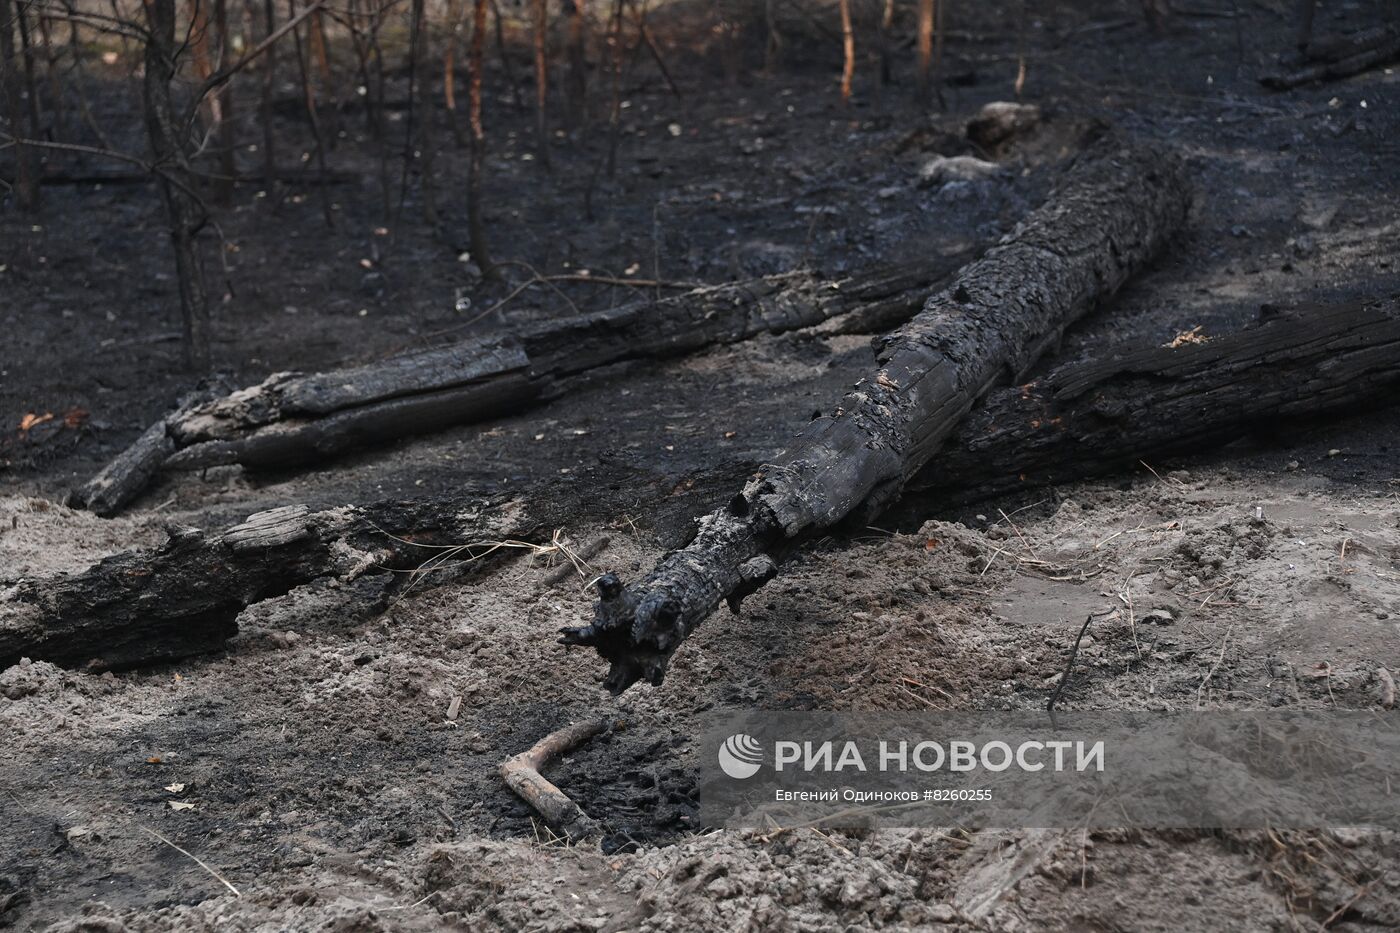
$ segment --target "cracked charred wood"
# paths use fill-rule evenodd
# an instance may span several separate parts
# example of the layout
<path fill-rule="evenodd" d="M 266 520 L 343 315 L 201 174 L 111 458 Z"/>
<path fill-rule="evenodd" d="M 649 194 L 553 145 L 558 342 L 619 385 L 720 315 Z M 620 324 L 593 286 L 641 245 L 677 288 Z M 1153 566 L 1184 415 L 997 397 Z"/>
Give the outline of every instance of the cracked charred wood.
<path fill-rule="evenodd" d="M 192 395 L 185 400 L 175 412 L 152 425 L 137 440 L 82 487 L 74 493 L 72 504 L 89 510 L 99 515 L 111 515 L 141 491 L 162 468 L 177 446 L 168 433 L 168 426 L 171 420 L 194 407 L 202 398 L 198 395 Z"/>
<path fill-rule="evenodd" d="M 613 309 L 535 325 L 520 333 L 412 353 L 361 366 L 317 374 L 277 373 L 262 383 L 166 416 L 88 486 L 104 490 L 100 496 L 85 492 L 75 498 L 100 504 L 101 514 L 110 514 L 133 499 L 159 469 L 196 469 L 236 463 L 252 468 L 281 467 L 317 461 L 354 448 L 508 414 L 567 392 L 569 379 L 616 363 L 679 356 L 711 346 L 827 323 L 829 333 L 866 333 L 885 330 L 915 315 L 929 292 L 972 255 L 966 250 L 830 281 L 804 270 L 741 283 L 705 287 L 657 301 L 641 301 Z M 125 470 L 126 481 L 112 483 L 107 474 Z"/>
<path fill-rule="evenodd" d="M 451 424 L 505 415 L 528 405 L 539 396 L 544 383 L 530 380 L 523 372 L 509 372 L 473 385 L 405 396 L 332 413 L 320 418 L 288 418 L 260 427 L 241 437 L 200 441 L 170 454 L 162 465 L 169 469 L 198 469 L 235 463 L 254 468 L 284 467 L 313 462 L 349 450 L 408 435 L 432 431 Z"/>
<path fill-rule="evenodd" d="M 1143 267 L 1185 220 L 1189 198 L 1182 165 L 1161 151 L 1105 139 L 1080 156 L 1051 197 L 998 245 L 959 272 L 947 288 L 933 295 L 912 322 L 877 343 L 879 369 L 854 387 L 829 415 L 813 421 L 778 460 L 765 466 L 726 507 L 701 518 L 692 543 L 663 557 L 649 575 L 630 588 L 612 574 L 601 578 L 593 623 L 561 630 L 564 645 L 592 645 L 611 665 L 603 685 L 616 695 L 641 679 L 658 686 L 676 649 L 723 600 L 735 611 L 741 599 L 775 575 L 779 564 L 793 547 L 862 508 L 877 510 L 897 495 L 906 481 L 927 464 L 972 405 L 995 384 L 1017 380 L 1055 336 Z"/>
<path fill-rule="evenodd" d="M 1400 26 L 1388 25 L 1365 30 L 1351 35 L 1309 43 L 1303 54 L 1304 63 L 1290 71 L 1265 75 L 1259 81 L 1270 89 L 1283 90 L 1347 77 L 1400 60 Z"/>
<path fill-rule="evenodd" d="M 1132 465 L 1145 456 L 1178 454 L 1229 442 L 1256 430 L 1333 412 L 1352 411 L 1389 400 L 1400 379 L 1400 295 L 1370 300 L 1278 310 L 1268 307 L 1255 326 L 1202 341 L 1131 349 L 1113 357 L 1068 364 L 1031 383 L 993 392 L 967 416 L 938 458 L 907 484 L 908 504 L 980 496 L 1107 473 Z"/>
<path fill-rule="evenodd" d="M 175 450 L 175 443 L 167 434 L 168 419 L 161 419 L 141 434 L 136 441 L 109 463 L 95 476 L 74 493 L 71 504 L 104 516 L 111 515 L 148 485 Z"/>
<path fill-rule="evenodd" d="M 120 669 L 217 649 L 237 631 L 237 617 L 244 608 L 319 579 L 372 580 L 367 600 L 383 592 L 430 557 L 441 553 L 440 545 L 465 545 L 463 560 L 487 549 L 474 543 L 525 537 L 545 524 L 540 513 L 517 501 L 464 496 L 342 507 L 313 513 L 299 505 L 264 511 L 221 533 L 207 534 L 195 529 L 175 529 L 163 547 L 125 551 L 104 559 L 81 572 L 22 581 L 0 592 L 0 670 L 24 657 L 98 669 Z"/>

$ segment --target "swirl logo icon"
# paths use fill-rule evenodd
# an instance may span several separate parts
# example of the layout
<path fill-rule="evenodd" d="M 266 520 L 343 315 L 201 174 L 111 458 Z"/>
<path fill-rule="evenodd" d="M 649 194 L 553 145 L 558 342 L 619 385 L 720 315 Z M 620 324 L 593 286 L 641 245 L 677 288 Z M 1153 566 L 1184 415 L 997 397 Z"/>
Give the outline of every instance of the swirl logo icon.
<path fill-rule="evenodd" d="M 721 746 L 718 752 L 718 759 L 721 770 L 728 776 L 735 779 L 748 779 L 759 771 L 763 757 L 760 743 L 748 734 L 740 733 L 729 736 Z"/>

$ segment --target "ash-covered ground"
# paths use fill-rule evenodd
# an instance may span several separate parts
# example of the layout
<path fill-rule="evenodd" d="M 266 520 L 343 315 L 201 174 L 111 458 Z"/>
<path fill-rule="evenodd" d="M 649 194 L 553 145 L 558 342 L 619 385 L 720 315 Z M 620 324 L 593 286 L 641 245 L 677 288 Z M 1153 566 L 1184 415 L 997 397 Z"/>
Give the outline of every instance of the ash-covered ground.
<path fill-rule="evenodd" d="M 1061 702 L 1068 709 L 1379 709 L 1383 669 L 1400 668 L 1400 414 L 1384 408 L 1309 426 L 1268 426 L 1228 448 L 1110 478 L 953 506 L 907 501 L 892 522 L 812 546 L 734 616 L 718 612 L 678 654 L 665 685 L 607 698 L 597 657 L 555 645 L 556 628 L 589 617 L 592 597 L 578 584 L 546 588 L 547 561 L 524 556 L 488 572 L 410 589 L 384 614 L 368 613 L 355 586 L 310 586 L 247 610 L 226 652 L 156 668 L 94 675 L 35 662 L 0 671 L 0 925 L 76 930 L 721 929 L 1390 929 L 1400 926 L 1400 839 L 1368 829 L 1263 832 L 1041 831 L 714 832 L 695 824 L 693 738 L 702 714 L 721 708 L 920 709 L 1043 708 L 1085 615 L 1097 613 Z M 611 540 L 594 564 L 635 577 L 872 364 L 867 339 L 796 333 L 603 375 L 547 407 L 277 476 L 223 469 L 166 478 L 123 517 L 103 521 L 57 503 L 173 402 L 187 384 L 174 342 L 147 338 L 176 328 L 157 199 L 141 186 L 59 189 L 39 222 L 4 215 L 2 425 L 49 411 L 59 417 L 5 442 L 0 505 L 0 583 L 78 569 L 109 552 L 161 542 L 170 524 L 216 527 L 291 501 L 320 506 L 476 488 L 578 503 L 569 541 Z M 919 169 L 982 103 L 1010 97 L 1018 63 L 1014 29 L 968 10 L 948 48 L 978 80 L 947 92 L 950 113 L 924 115 L 899 87 L 877 91 L 867 67 L 850 110 L 837 105 L 833 70 L 813 66 L 748 77 L 732 95 L 696 62 L 682 101 L 657 80 L 632 92 L 617 182 L 594 193 L 595 220 L 582 217 L 581 190 L 605 140 L 560 146 L 552 179 L 529 162 L 529 116 L 493 101 L 496 250 L 548 271 L 583 268 L 720 281 L 813 263 L 834 273 L 927 250 L 951 251 L 1008 231 L 1048 188 L 1060 150 L 1046 145 L 1011 154 L 1000 176 L 930 186 Z M 1278 95 L 1255 82 L 1291 34 L 1284 3 L 1224 4 L 1210 17 L 1181 13 L 1165 38 L 1149 35 L 1137 4 L 1101 2 L 1032 15 L 1025 96 L 1051 114 L 1050 129 L 1100 119 L 1185 156 L 1197 194 L 1188 229 L 1162 260 L 1067 337 L 1057 361 L 1201 327 L 1206 336 L 1248 323 L 1262 304 L 1395 293 L 1400 242 L 1400 78 L 1388 71 Z M 371 187 L 341 194 L 341 231 L 327 236 L 313 191 L 271 200 L 241 189 L 227 225 L 237 288 L 219 312 L 216 364 L 235 385 L 284 368 L 317 369 L 426 343 L 505 293 L 476 280 L 432 234 L 405 230 L 364 281 L 379 221 Z M 623 723 L 549 773 L 612 832 L 603 849 L 559 845 L 501 785 L 496 766 L 556 727 L 600 709 Z M 475 329 L 572 311 L 549 289 L 534 288 Z M 1342 31 L 1376 22 L 1383 4 L 1325 5 L 1317 29 Z M 632 290 L 568 286 L 582 308 L 626 300 Z"/>

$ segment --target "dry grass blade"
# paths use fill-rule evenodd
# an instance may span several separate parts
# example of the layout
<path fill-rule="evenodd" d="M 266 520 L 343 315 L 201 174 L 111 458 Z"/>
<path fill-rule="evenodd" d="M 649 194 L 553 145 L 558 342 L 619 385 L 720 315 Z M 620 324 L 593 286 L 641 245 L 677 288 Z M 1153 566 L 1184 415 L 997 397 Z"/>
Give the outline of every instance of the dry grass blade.
<path fill-rule="evenodd" d="M 412 541 L 377 528 L 388 538 L 407 545 L 437 552 L 411 570 L 387 567 L 381 569 L 409 575 L 409 583 L 399 595 L 400 599 L 430 573 L 441 570 L 460 568 L 477 562 L 501 550 L 519 550 L 529 552 L 532 557 L 552 557 L 560 554 L 581 574 L 588 564 L 577 555 L 565 536 L 563 529 L 555 529 L 548 544 L 541 544 L 516 539 L 486 540 L 456 544 L 429 544 Z"/>
<path fill-rule="evenodd" d="M 193 861 L 226 887 L 237 897 L 241 898 L 242 894 L 235 886 L 216 870 L 199 858 L 158 832 L 142 825 L 141 829 L 165 844 Z"/>

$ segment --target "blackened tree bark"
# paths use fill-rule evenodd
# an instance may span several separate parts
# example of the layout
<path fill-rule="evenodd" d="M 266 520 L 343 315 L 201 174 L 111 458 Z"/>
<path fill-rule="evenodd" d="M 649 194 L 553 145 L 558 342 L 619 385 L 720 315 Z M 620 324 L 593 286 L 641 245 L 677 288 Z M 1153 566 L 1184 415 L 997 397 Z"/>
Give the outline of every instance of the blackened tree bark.
<path fill-rule="evenodd" d="M 895 0 L 883 0 L 879 22 L 878 38 L 879 44 L 878 52 L 879 56 L 879 82 L 882 87 L 891 84 L 893 80 L 893 67 L 891 53 L 892 39 L 891 34 L 894 23 L 896 8 Z"/>
<path fill-rule="evenodd" d="M 547 0 L 533 0 L 533 26 L 532 37 L 535 85 L 535 123 L 537 143 L 537 155 L 543 168 L 549 170 L 551 166 L 549 151 L 547 116 L 547 101 L 549 77 L 547 50 L 547 39 L 548 19 Z"/>
<path fill-rule="evenodd" d="M 195 469 L 236 462 L 248 467 L 284 467 L 325 459 L 343 450 L 501 415 L 563 395 L 579 375 L 625 361 L 668 358 L 715 345 L 817 325 L 826 333 L 883 333 L 912 317 L 949 274 L 973 254 L 934 255 L 914 263 L 877 269 L 831 282 L 805 270 L 740 283 L 700 288 L 665 299 L 640 301 L 609 310 L 536 324 L 506 339 L 491 338 L 398 356 L 357 367 L 307 375 L 280 372 L 255 386 L 175 412 L 163 420 L 75 494 L 78 500 L 100 514 L 110 514 L 136 497 L 160 469 Z"/>
<path fill-rule="evenodd" d="M 24 112 L 20 62 L 15 46 L 14 30 L 17 19 L 18 6 L 15 0 L 0 0 L 0 69 L 0 90 L 3 94 L 10 134 L 16 141 L 14 145 L 15 176 L 14 183 L 16 202 L 23 211 L 32 212 L 39 208 L 40 194 L 37 162 L 33 148 L 17 141 L 26 134 L 21 127 Z"/>
<path fill-rule="evenodd" d="M 1030 383 L 994 390 L 969 412 L 932 462 L 907 482 L 895 513 L 918 521 L 951 502 L 1114 471 L 1154 457 L 1230 442 L 1256 429 L 1276 430 L 1325 413 L 1352 412 L 1391 401 L 1400 382 L 1400 295 L 1369 300 L 1280 310 L 1268 308 L 1256 326 L 1194 342 L 1120 348 L 1110 356 L 1067 364 Z M 375 568 L 410 569 L 432 552 L 421 547 L 528 535 L 577 510 L 576 502 L 551 503 L 548 496 L 524 495 L 516 503 L 463 497 L 341 508 L 313 514 L 298 506 L 261 513 L 219 536 L 177 531 L 165 547 L 130 552 L 105 559 L 78 574 L 28 581 L 0 595 L 0 666 L 22 656 L 120 667 L 217 647 L 234 631 L 234 618 L 243 607 L 318 578 L 368 576 L 358 597 L 371 604 L 391 582 Z M 327 382 L 314 391 L 302 385 L 303 405 L 330 403 L 343 387 Z M 614 578 L 602 585 L 612 601 L 629 598 Z M 148 442 L 158 445 L 169 438 L 152 430 Z"/>
<path fill-rule="evenodd" d="M 563 0 L 566 25 L 565 53 L 568 64 L 566 82 L 567 118 L 572 126 L 582 126 L 588 122 L 587 103 L 587 78 L 585 0 Z"/>
<path fill-rule="evenodd" d="M 523 539 L 538 530 L 551 528 L 556 515 L 506 499 L 464 495 L 450 498 L 384 502 L 312 512 L 304 506 L 288 506 L 256 514 L 220 534 L 177 528 L 163 547 L 125 551 L 102 560 L 80 573 L 22 582 L 0 594 L 0 670 L 24 657 L 100 669 L 121 668 L 213 650 L 237 632 L 237 616 L 245 607 L 322 578 L 335 578 L 347 583 L 368 577 L 363 596 L 370 602 L 432 558 L 443 555 L 443 546 L 463 548 L 442 563 L 484 557 L 498 541 Z"/>
<path fill-rule="evenodd" d="M 211 23 L 209 5 L 203 0 L 191 0 L 189 6 L 190 28 L 189 46 L 193 57 L 195 71 L 200 81 L 206 81 L 227 63 L 227 13 L 225 0 L 215 0 L 212 11 L 213 19 Z M 199 108 L 216 143 L 216 154 L 221 168 L 210 181 L 209 187 L 214 203 L 225 205 L 231 200 L 236 173 L 230 123 L 226 120 L 225 108 L 231 82 L 225 82 L 201 99 Z"/>
<path fill-rule="evenodd" d="M 262 82 L 259 111 L 259 117 L 262 125 L 264 182 L 274 194 L 278 179 L 276 152 L 276 134 L 273 122 L 273 99 L 277 78 L 277 68 L 276 47 L 275 43 L 264 53 Z M 263 38 L 271 37 L 277 28 L 274 0 L 262 0 Z"/>
<path fill-rule="evenodd" d="M 930 297 L 921 314 L 880 343 L 877 371 L 857 385 L 829 415 L 813 421 L 787 452 L 768 465 L 724 508 L 700 519 L 696 538 L 685 548 L 666 555 L 648 576 L 629 589 L 613 576 L 599 582 L 600 601 L 592 624 L 562 630 L 564 644 L 593 645 L 612 667 L 603 685 L 616 695 L 640 679 L 659 685 L 674 651 L 723 600 L 736 610 L 740 600 L 776 574 L 778 563 L 803 541 L 837 524 L 857 510 L 877 512 L 899 494 L 907 480 L 927 465 L 971 406 L 995 384 L 1017 379 L 1068 326 L 1144 266 L 1185 220 L 1189 197 L 1181 164 L 1158 148 L 1125 146 L 1107 139 L 1082 157 L 1057 191 L 1000 244 L 959 273 L 948 288 Z"/>
<path fill-rule="evenodd" d="M 326 136 L 322 128 L 307 52 L 302 36 L 302 25 L 295 25 L 292 30 L 294 45 L 305 108 L 314 143 L 314 151 L 321 183 L 318 187 L 323 216 L 328 229 L 335 230 L 335 221 L 327 182 L 328 174 L 326 159 Z M 288 21 L 297 21 L 296 0 L 288 0 Z M 305 25 L 309 37 L 311 30 L 310 24 Z"/>
<path fill-rule="evenodd" d="M 410 50 L 409 126 L 405 141 L 404 161 L 406 182 L 409 168 L 416 160 L 419 164 L 420 187 L 424 220 L 431 228 L 438 225 L 437 204 L 434 171 L 435 142 L 432 131 L 432 111 L 431 100 L 426 91 L 429 53 L 429 34 L 424 0 L 413 0 L 411 7 Z"/>
<path fill-rule="evenodd" d="M 470 50 L 469 116 L 471 142 L 468 170 L 468 223 L 469 245 L 472 258 L 485 278 L 492 279 L 500 276 L 490 257 L 482 212 L 482 198 L 485 148 L 485 137 L 482 113 L 482 88 L 487 7 L 486 0 L 473 0 L 473 32 Z"/>
<path fill-rule="evenodd" d="M 1400 378 L 1400 294 L 1389 297 L 1282 309 L 1266 306 L 1258 323 L 1242 330 L 1178 343 L 1118 348 L 1112 355 L 1068 363 L 1027 384 L 996 390 L 971 411 L 936 459 L 908 482 L 900 511 L 1040 486 L 1133 468 L 1141 458 L 1176 455 L 1234 441 L 1255 431 L 1274 432 L 1286 425 L 1333 412 L 1354 413 L 1392 400 Z"/>
<path fill-rule="evenodd" d="M 222 202 L 226 203 L 231 199 L 237 174 L 234 82 L 230 80 L 223 83 L 211 96 L 215 117 L 218 121 L 217 140 L 220 171 L 215 190 Z M 216 67 L 221 69 L 229 65 L 233 51 L 229 17 L 227 8 L 228 0 L 214 0 L 214 25 L 217 31 L 218 58 Z"/>
<path fill-rule="evenodd" d="M 606 41 L 610 50 L 610 62 L 612 75 L 611 102 L 609 113 L 609 143 L 606 161 L 606 174 L 609 181 L 615 180 L 616 171 L 616 160 L 621 131 L 622 89 L 624 50 L 622 33 L 623 15 L 623 0 L 615 0 Z"/>
<path fill-rule="evenodd" d="M 196 371 L 206 371 L 210 365 L 211 325 L 197 235 L 204 221 L 204 209 L 192 192 L 186 133 L 174 102 L 172 84 L 177 74 L 180 49 L 176 43 L 176 19 L 175 0 L 144 0 L 147 25 L 143 95 L 147 133 L 153 153 L 153 163 L 166 210 L 175 257 L 180 300 L 186 365 Z"/>
<path fill-rule="evenodd" d="M 25 101 L 31 139 L 38 139 L 44 133 L 40 107 L 40 100 L 35 72 L 35 52 L 29 24 L 29 9 L 33 4 L 28 0 L 16 0 L 14 7 L 21 46 L 20 53 L 25 89 Z"/>

